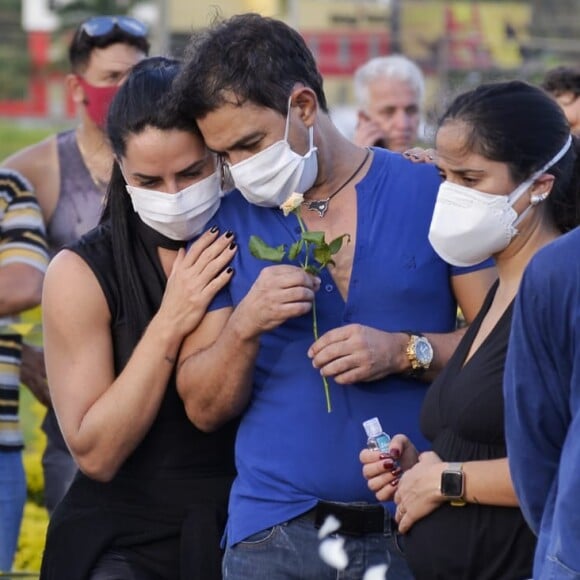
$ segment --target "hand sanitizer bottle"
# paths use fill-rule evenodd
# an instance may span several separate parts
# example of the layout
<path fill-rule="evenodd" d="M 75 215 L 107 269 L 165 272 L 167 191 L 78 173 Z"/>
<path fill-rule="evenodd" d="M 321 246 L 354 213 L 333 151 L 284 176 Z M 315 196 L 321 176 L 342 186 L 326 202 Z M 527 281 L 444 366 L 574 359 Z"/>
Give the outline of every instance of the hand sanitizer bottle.
<path fill-rule="evenodd" d="M 363 422 L 363 426 L 367 435 L 367 448 L 373 450 L 378 450 L 382 452 L 388 452 L 389 445 L 391 438 L 383 430 L 378 417 L 374 417 Z"/>

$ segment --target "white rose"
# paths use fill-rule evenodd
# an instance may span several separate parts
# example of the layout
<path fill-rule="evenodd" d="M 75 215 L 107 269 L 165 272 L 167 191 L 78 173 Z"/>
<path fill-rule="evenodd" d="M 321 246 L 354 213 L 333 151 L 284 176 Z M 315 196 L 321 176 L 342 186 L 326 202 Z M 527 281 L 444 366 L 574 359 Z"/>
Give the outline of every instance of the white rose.
<path fill-rule="evenodd" d="M 285 218 L 291 213 L 295 211 L 296 209 L 302 205 L 304 197 L 302 193 L 293 192 L 279 208 L 283 211 Z"/>

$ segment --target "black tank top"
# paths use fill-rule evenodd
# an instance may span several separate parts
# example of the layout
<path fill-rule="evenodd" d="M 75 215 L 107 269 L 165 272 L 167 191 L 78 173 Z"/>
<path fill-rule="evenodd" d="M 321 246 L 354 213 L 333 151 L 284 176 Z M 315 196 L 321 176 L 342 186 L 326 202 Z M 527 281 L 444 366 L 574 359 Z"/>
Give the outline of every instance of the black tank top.
<path fill-rule="evenodd" d="M 233 445 L 235 422 L 214 433 L 208 434 L 197 429 L 187 417 L 183 402 L 176 391 L 175 372 L 171 377 L 158 414 L 147 435 L 121 468 L 119 475 L 135 477 L 146 476 L 150 478 L 198 477 L 234 474 Z M 111 330 L 113 339 L 116 376 L 120 373 L 129 359 L 135 346 L 126 327 L 118 283 L 113 266 L 114 261 L 109 226 L 105 224 L 93 230 L 69 248 L 85 260 L 97 278 L 105 296 L 111 313 Z"/>
<path fill-rule="evenodd" d="M 493 329 L 470 359 L 464 362 L 484 318 L 490 307 L 497 287 L 497 282 L 491 289 L 480 312 L 470 326 L 448 363 L 428 390 L 422 407 L 421 428 L 426 437 L 432 442 L 433 450 L 445 461 L 457 462 L 500 459 L 507 456 L 505 439 L 502 383 L 513 308 L 512 302 Z M 531 577 L 535 541 L 535 537 L 527 525 L 519 508 L 482 505 L 470 503 L 462 508 L 444 504 L 424 518 L 416 522 L 405 537 L 405 552 L 416 580 L 523 580 Z"/>
<path fill-rule="evenodd" d="M 203 433 L 188 420 L 183 404 L 176 391 L 175 376 L 172 374 L 156 418 L 145 437 L 110 482 L 94 481 L 79 471 L 68 492 L 56 508 L 50 520 L 40 576 L 42 580 L 55 580 L 88 578 L 95 563 L 104 554 L 111 550 L 141 571 L 140 578 L 161 578 L 165 580 L 218 580 L 221 576 L 221 555 L 219 544 L 225 525 L 229 492 L 234 476 L 234 440 L 237 421 L 230 422 L 214 433 Z M 116 268 L 109 224 L 105 222 L 68 247 L 82 258 L 94 273 L 105 295 L 111 315 L 111 328 L 116 376 L 123 370 L 137 343 L 127 326 Z M 158 257 L 156 243 L 138 233 L 131 243 L 147 299 L 145 322 L 158 310 L 166 280 Z"/>

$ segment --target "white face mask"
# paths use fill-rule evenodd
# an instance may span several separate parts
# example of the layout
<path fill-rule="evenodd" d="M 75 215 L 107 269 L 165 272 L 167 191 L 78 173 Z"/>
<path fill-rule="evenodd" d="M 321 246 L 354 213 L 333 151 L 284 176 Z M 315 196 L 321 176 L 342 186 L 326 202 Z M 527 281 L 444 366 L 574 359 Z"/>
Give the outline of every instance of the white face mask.
<path fill-rule="evenodd" d="M 215 171 L 209 176 L 174 194 L 162 192 L 126 185 L 126 189 L 130 196 L 135 211 L 143 222 L 153 229 L 167 237 L 174 240 L 186 241 L 201 233 L 209 220 L 216 212 L 219 207 L 221 199 L 220 180 L 218 175 Z"/>
<path fill-rule="evenodd" d="M 544 198 L 538 197 L 525 209 L 519 217 L 513 207 L 516 202 L 529 188 L 537 178 L 564 156 L 572 142 L 570 137 L 564 146 L 551 160 L 508 195 L 497 195 L 485 193 L 446 181 L 442 183 L 439 189 L 428 236 L 430 243 L 441 258 L 454 266 L 466 267 L 475 265 L 504 250 L 518 232 L 516 227 L 531 208 Z"/>
<path fill-rule="evenodd" d="M 313 143 L 313 127 L 309 127 L 309 149 L 305 156 L 300 155 L 292 150 L 287 140 L 289 128 L 290 108 L 289 102 L 284 138 L 252 156 L 234 165 L 227 165 L 235 185 L 249 202 L 256 205 L 266 207 L 280 207 L 293 192 L 304 193 L 313 186 L 318 173 L 316 149 Z"/>

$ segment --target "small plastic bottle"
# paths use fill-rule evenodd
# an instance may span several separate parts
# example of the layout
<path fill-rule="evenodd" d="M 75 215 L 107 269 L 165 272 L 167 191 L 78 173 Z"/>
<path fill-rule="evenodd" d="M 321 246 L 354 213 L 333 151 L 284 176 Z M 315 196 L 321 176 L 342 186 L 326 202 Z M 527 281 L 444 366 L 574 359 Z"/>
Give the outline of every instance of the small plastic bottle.
<path fill-rule="evenodd" d="M 382 452 L 388 452 L 389 444 L 391 439 L 389 435 L 384 432 L 377 416 L 363 422 L 363 426 L 367 435 L 367 448 L 373 450 L 378 450 Z"/>

